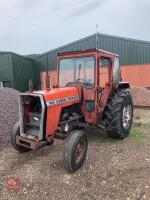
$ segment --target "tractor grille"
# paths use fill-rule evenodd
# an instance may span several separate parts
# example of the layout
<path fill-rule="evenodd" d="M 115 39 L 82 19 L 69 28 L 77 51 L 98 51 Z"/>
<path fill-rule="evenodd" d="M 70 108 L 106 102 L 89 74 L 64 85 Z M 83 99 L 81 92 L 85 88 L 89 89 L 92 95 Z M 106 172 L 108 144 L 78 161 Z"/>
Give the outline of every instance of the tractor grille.
<path fill-rule="evenodd" d="M 45 106 L 44 101 L 42 95 L 30 94 L 21 94 L 20 97 L 20 113 L 21 131 L 21 136 L 37 140 L 43 140 L 43 126 L 44 118 Z"/>

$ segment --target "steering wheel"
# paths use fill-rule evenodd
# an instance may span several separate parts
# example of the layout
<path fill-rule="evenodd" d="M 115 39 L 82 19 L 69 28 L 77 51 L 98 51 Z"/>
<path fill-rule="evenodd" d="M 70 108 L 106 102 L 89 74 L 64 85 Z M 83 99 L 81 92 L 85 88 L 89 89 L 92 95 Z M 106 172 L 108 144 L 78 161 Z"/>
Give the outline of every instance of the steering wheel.
<path fill-rule="evenodd" d="M 79 82 L 84 83 L 86 81 L 83 79 L 77 79 L 76 82 Z"/>

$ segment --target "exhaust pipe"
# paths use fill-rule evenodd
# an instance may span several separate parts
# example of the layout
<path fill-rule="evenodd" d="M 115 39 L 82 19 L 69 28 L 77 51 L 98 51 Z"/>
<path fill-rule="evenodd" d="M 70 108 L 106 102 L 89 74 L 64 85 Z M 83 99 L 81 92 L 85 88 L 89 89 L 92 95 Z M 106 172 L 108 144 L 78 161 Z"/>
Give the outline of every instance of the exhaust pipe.
<path fill-rule="evenodd" d="M 31 79 L 29 79 L 29 92 L 33 93 L 31 92 L 33 92 L 33 80 Z"/>

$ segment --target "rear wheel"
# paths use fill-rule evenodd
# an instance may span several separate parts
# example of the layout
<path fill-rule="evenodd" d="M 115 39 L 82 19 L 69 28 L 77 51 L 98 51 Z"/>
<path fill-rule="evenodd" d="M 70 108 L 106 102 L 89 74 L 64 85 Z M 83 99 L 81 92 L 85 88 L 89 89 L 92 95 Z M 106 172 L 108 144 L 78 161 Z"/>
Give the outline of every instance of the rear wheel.
<path fill-rule="evenodd" d="M 133 115 L 133 108 L 132 99 L 129 90 L 117 90 L 119 91 L 114 91 L 111 93 L 107 103 L 106 108 L 104 114 L 104 118 L 106 130 L 109 136 L 113 138 L 126 138 L 129 133 L 131 128 Z"/>
<path fill-rule="evenodd" d="M 64 167 L 67 171 L 72 173 L 76 171 L 81 167 L 84 162 L 86 156 L 88 145 L 88 141 L 87 136 L 84 131 L 80 130 L 76 130 L 78 131 L 73 131 L 69 136 L 66 141 L 65 146 L 64 144 L 63 161 Z"/>
<path fill-rule="evenodd" d="M 21 153 L 22 153 L 30 151 L 31 150 L 25 147 L 19 146 L 21 145 L 16 144 L 16 136 L 20 136 L 20 124 L 21 123 L 17 122 L 13 129 L 11 136 L 11 144 L 15 149 Z"/>

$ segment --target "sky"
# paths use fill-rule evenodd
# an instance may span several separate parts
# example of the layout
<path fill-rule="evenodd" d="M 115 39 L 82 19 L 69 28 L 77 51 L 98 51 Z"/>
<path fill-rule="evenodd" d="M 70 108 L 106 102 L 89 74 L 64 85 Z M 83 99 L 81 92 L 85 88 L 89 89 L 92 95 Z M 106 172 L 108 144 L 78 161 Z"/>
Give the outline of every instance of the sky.
<path fill-rule="evenodd" d="M 11 51 L 25 55 L 27 54 L 42 53 L 66 44 L 90 35 L 96 32 L 96 24 L 98 24 L 98 32 L 105 34 L 113 35 L 132 38 L 150 41 L 150 0 L 76 0 L 6 0 L 0 0 L 0 51 Z"/>

